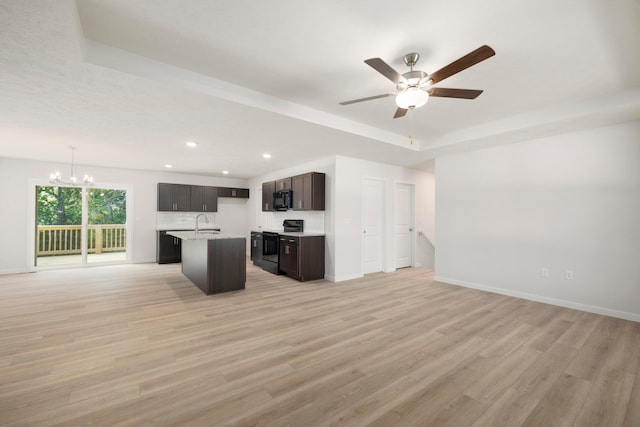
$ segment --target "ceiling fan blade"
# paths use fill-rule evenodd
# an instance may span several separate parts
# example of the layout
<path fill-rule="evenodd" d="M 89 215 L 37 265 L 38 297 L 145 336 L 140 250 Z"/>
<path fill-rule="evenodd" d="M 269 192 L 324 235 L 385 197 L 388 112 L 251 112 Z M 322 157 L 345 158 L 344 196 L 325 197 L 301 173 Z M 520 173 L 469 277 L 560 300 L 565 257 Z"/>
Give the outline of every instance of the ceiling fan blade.
<path fill-rule="evenodd" d="M 370 66 L 393 82 L 396 86 L 400 81 L 405 79 L 401 75 L 385 62 L 380 58 L 371 58 L 363 61 Z"/>
<path fill-rule="evenodd" d="M 430 96 L 439 97 L 457 98 L 466 99 L 474 99 L 480 95 L 484 90 L 455 89 L 449 88 L 429 88 L 428 92 Z"/>
<path fill-rule="evenodd" d="M 341 105 L 349 105 L 355 103 L 367 101 L 382 98 L 396 95 L 396 93 L 386 93 L 388 94 L 384 94 L 378 95 L 362 98 L 345 101 L 338 103 Z"/>
<path fill-rule="evenodd" d="M 484 45 L 479 48 L 462 57 L 446 66 L 431 74 L 429 77 L 432 81 L 432 85 L 447 78 L 488 58 L 496 54 L 495 52 L 490 46 Z"/>
<path fill-rule="evenodd" d="M 393 117 L 394 119 L 402 117 L 406 115 L 408 111 L 407 109 L 399 108 L 398 107 Z"/>

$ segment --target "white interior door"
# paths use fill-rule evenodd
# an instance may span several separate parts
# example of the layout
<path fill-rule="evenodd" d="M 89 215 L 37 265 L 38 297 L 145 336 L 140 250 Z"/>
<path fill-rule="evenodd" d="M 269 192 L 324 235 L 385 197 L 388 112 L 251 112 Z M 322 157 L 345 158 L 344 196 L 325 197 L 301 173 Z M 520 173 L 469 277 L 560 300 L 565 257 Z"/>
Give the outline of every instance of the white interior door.
<path fill-rule="evenodd" d="M 396 184 L 395 194 L 395 268 L 411 267 L 413 259 L 413 220 L 413 186 L 408 184 Z"/>
<path fill-rule="evenodd" d="M 384 203 L 384 181 L 373 179 L 364 179 L 363 190 L 363 270 L 364 274 L 382 271 L 383 237 Z"/>

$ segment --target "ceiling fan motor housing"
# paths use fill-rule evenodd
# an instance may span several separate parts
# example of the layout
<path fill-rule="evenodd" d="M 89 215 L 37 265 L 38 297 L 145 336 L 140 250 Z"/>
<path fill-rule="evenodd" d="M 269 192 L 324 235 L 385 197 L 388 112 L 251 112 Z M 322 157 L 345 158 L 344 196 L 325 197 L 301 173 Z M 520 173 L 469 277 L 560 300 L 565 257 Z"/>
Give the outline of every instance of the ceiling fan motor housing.
<path fill-rule="evenodd" d="M 397 90 L 405 90 L 410 87 L 416 87 L 421 89 L 425 89 L 429 84 L 430 79 L 428 74 L 422 71 L 409 71 L 409 72 L 402 74 L 403 79 L 397 84 Z"/>

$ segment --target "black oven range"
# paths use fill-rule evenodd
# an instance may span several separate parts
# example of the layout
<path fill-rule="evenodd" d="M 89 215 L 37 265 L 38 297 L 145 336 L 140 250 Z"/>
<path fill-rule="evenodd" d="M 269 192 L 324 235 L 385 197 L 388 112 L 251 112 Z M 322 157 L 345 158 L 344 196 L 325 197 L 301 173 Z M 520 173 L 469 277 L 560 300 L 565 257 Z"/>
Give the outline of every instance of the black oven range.
<path fill-rule="evenodd" d="M 279 232 L 263 231 L 262 236 L 263 249 L 262 253 L 261 264 L 263 270 L 270 272 L 274 274 L 279 274 Z M 285 219 L 283 222 L 283 232 L 303 232 L 304 228 L 304 220 L 298 219 Z"/>

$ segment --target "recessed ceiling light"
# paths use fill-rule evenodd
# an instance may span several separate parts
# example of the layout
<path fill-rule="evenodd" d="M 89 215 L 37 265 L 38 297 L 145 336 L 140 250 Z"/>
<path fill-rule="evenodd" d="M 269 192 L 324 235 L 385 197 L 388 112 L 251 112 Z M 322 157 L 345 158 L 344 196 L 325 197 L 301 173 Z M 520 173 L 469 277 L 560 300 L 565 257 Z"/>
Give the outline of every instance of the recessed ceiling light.
<path fill-rule="evenodd" d="M 271 158 L 271 154 L 269 153 L 264 153 L 263 156 L 263 158 L 267 159 Z"/>
<path fill-rule="evenodd" d="M 197 147 L 198 144 L 196 142 L 192 141 L 188 141 L 185 143 L 188 147 L 193 148 Z"/>
<path fill-rule="evenodd" d="M 226 175 L 227 174 L 229 174 L 229 171 L 225 170 L 223 170 L 222 173 Z"/>
<path fill-rule="evenodd" d="M 170 169 L 173 167 L 171 164 L 165 164 L 164 167 Z"/>

